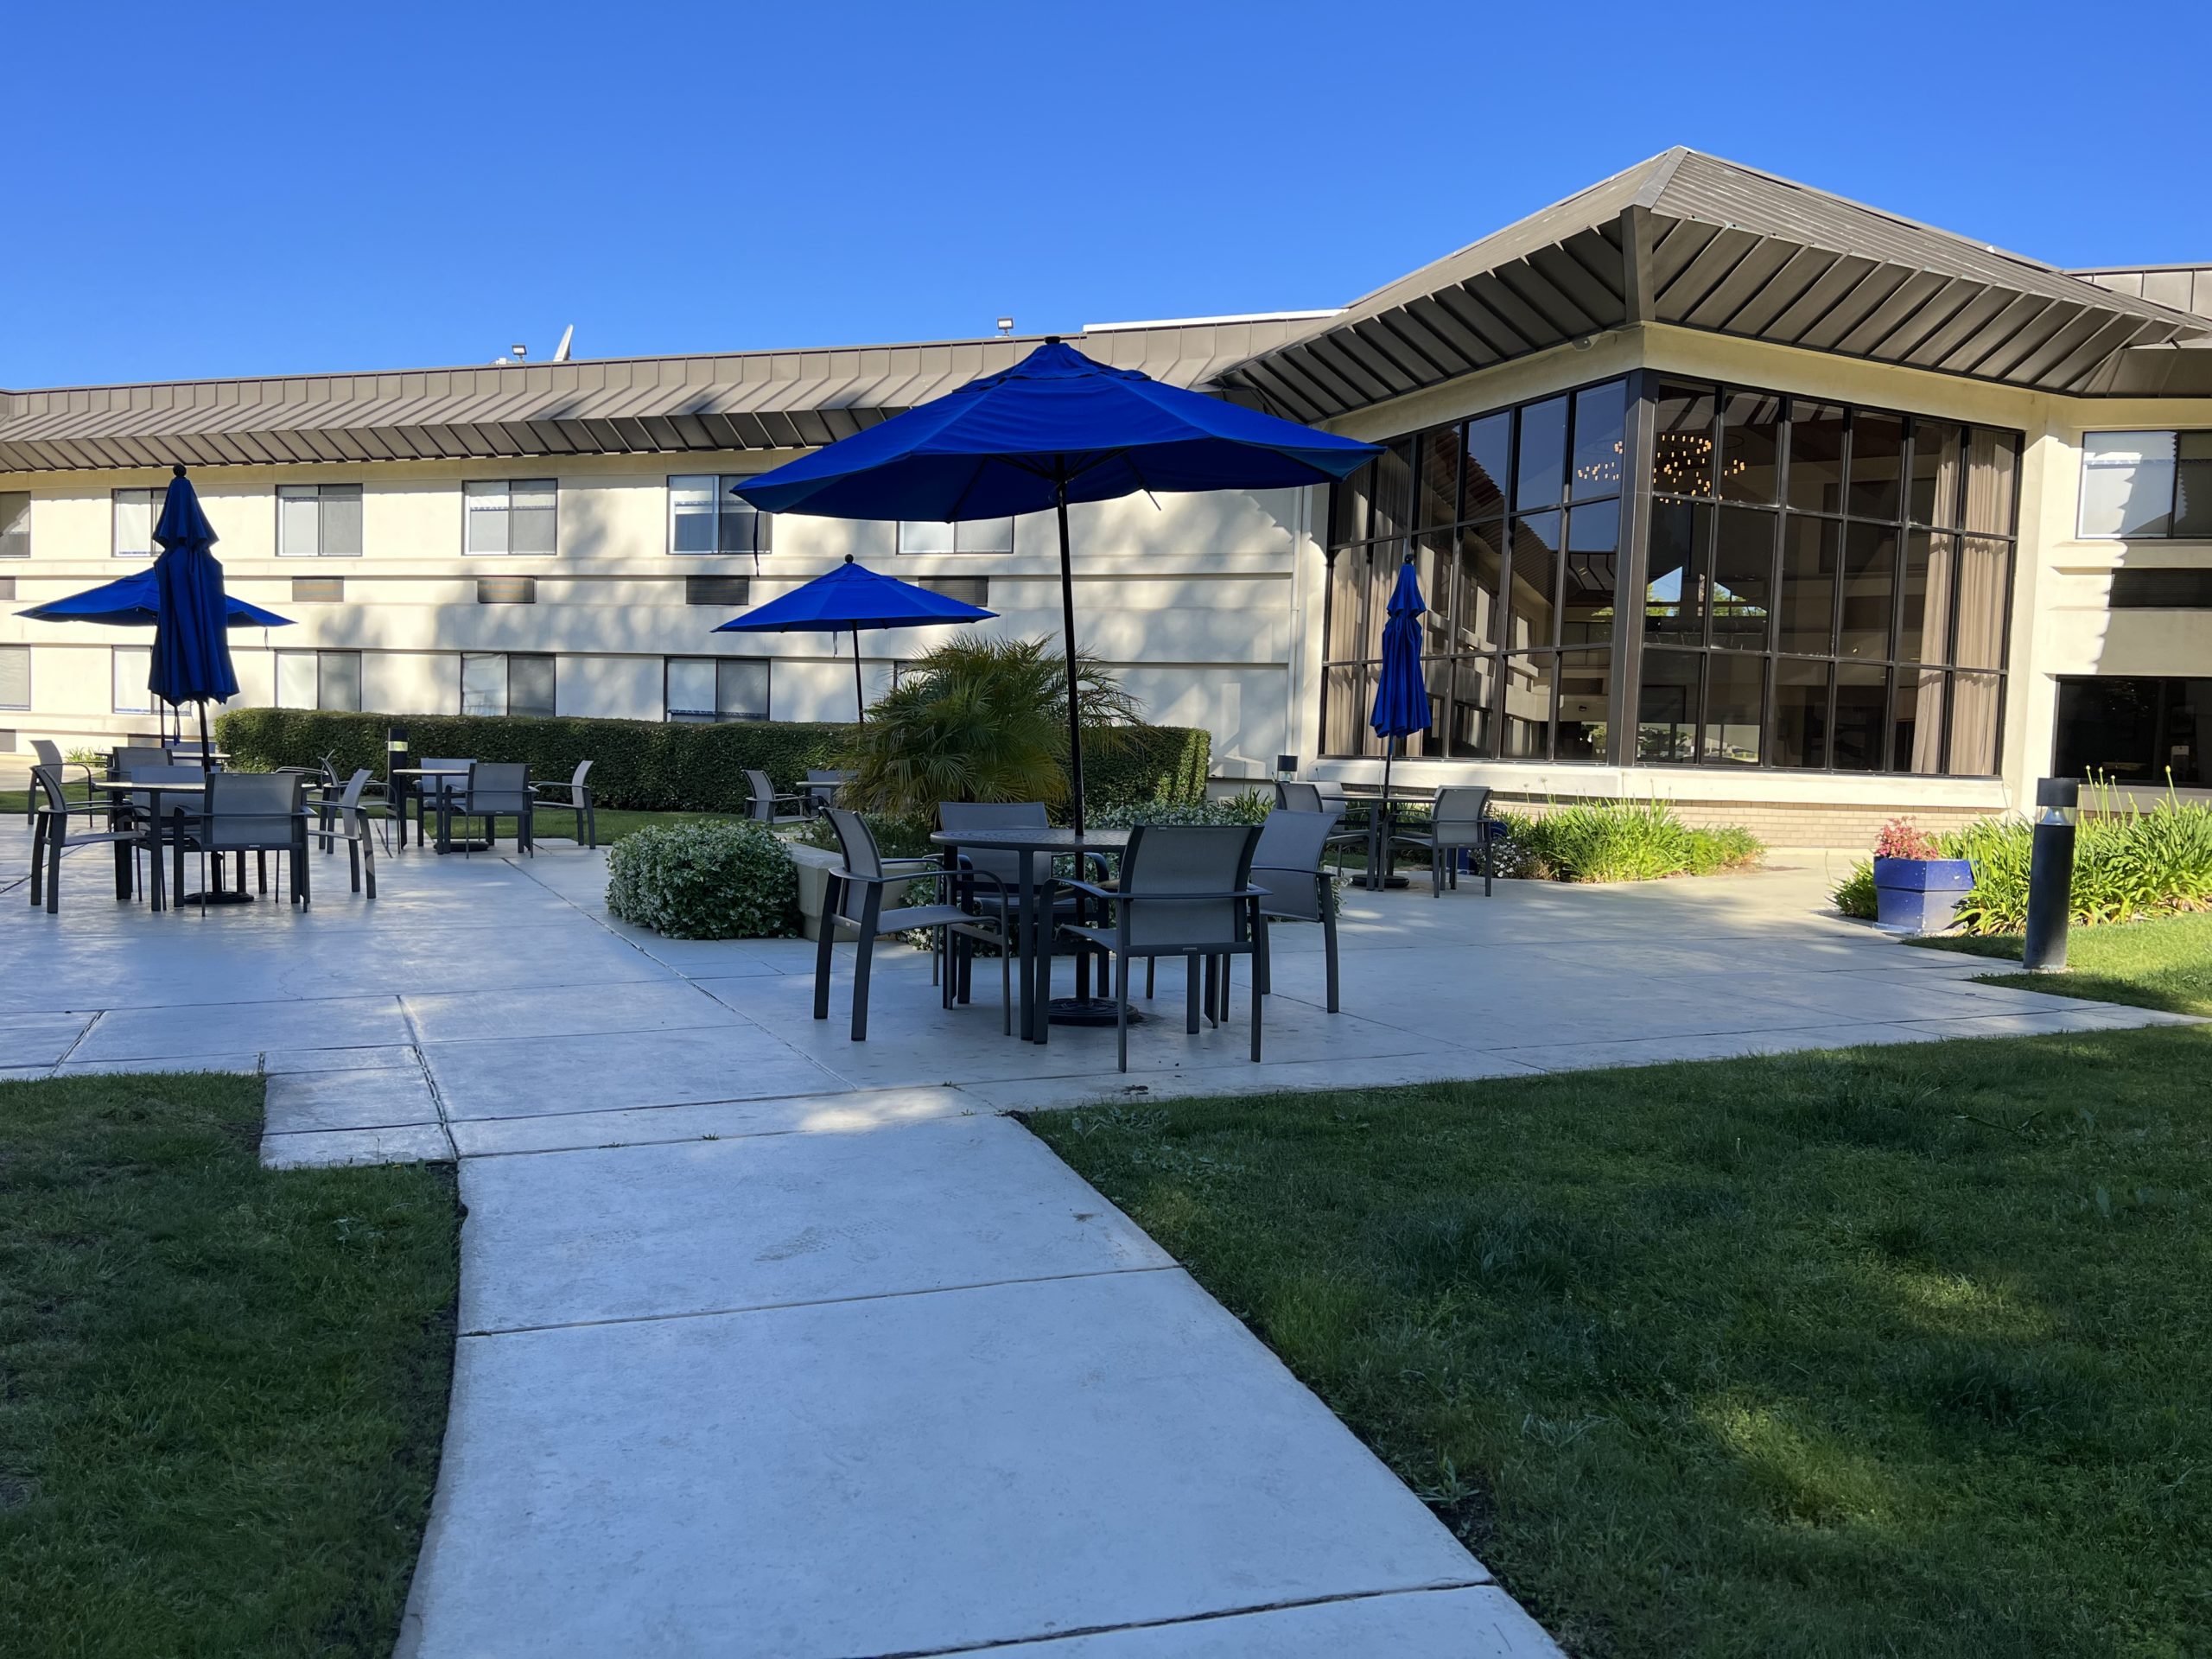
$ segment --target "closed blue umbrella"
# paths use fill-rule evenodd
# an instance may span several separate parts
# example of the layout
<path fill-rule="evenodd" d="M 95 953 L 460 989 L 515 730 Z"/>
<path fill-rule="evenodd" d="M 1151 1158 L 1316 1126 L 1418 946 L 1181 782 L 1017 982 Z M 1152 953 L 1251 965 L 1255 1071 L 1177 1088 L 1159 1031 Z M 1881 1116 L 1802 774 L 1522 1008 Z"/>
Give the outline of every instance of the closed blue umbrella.
<path fill-rule="evenodd" d="M 1365 880 L 1368 886 L 1379 888 L 1387 880 L 1389 845 L 1387 824 L 1391 763 L 1397 745 L 1406 736 L 1431 728 L 1430 707 L 1422 671 L 1421 618 L 1427 609 L 1411 557 L 1402 563 L 1389 603 L 1381 645 L 1382 660 L 1370 718 L 1371 728 L 1385 742 L 1385 766 L 1382 802 L 1377 804 L 1387 823 L 1381 849 L 1385 868 L 1380 874 L 1371 868 Z"/>
<path fill-rule="evenodd" d="M 152 569 L 157 589 L 157 616 L 148 689 L 166 702 L 178 705 L 189 702 L 200 704 L 204 742 L 207 701 L 225 702 L 239 691 L 227 644 L 228 618 L 221 567 L 211 550 L 217 537 L 182 465 L 177 465 L 152 537 L 162 550 Z"/>
<path fill-rule="evenodd" d="M 865 718 L 858 636 L 861 630 L 966 623 L 991 618 L 997 613 L 866 569 L 848 555 L 842 565 L 715 629 L 719 632 L 853 632 L 856 699 L 861 720 Z"/>
<path fill-rule="evenodd" d="M 1288 487 L 1340 480 L 1378 452 L 1376 448 L 1097 363 L 1052 336 L 1020 362 L 734 487 L 756 509 L 853 518 L 956 522 L 1052 510 L 1058 513 L 1074 824 L 1084 827 L 1078 671 L 1066 506 L 1135 493 Z"/>

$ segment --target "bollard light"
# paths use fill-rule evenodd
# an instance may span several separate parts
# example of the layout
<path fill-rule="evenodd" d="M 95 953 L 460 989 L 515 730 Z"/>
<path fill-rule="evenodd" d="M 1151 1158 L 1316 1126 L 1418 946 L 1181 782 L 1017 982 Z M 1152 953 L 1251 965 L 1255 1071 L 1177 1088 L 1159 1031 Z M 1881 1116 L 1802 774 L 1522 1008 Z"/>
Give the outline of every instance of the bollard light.
<path fill-rule="evenodd" d="M 1294 754 L 1279 754 L 1275 760 L 1275 770 L 1279 777 L 1290 777 L 1297 772 L 1300 758 Z"/>
<path fill-rule="evenodd" d="M 2071 907 L 2071 886 L 2078 816 L 2078 781 L 2048 778 L 2037 785 L 2037 810 L 2032 829 L 2028 902 L 2023 961 L 2030 972 L 2060 972 L 2065 970 Z"/>

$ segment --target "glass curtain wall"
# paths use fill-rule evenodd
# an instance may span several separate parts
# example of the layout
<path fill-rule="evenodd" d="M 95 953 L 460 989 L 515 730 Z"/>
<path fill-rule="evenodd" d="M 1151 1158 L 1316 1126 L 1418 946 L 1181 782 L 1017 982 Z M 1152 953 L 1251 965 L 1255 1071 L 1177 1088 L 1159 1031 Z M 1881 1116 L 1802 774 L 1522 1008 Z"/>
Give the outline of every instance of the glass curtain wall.
<path fill-rule="evenodd" d="M 1330 756 L 1382 755 L 1383 746 L 1369 727 L 1388 602 L 1402 563 L 1413 560 L 1429 611 L 1423 620 L 1423 667 L 1431 703 L 1431 731 L 1406 739 L 1405 754 L 1425 757 L 1604 760 L 1606 754 L 1624 482 L 1627 382 L 1615 379 L 1402 437 L 1333 492 L 1324 637 L 1322 750 Z"/>

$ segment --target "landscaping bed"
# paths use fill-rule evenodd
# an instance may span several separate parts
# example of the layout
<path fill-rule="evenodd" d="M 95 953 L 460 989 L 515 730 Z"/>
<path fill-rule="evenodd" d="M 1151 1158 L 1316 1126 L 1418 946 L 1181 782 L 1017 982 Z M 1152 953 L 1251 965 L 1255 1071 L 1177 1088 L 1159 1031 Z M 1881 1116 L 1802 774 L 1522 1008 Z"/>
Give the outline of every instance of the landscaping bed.
<path fill-rule="evenodd" d="M 275 1172 L 258 1166 L 263 1087 L 259 1077 L 193 1074 L 0 1083 L 0 1650 L 28 1656 L 384 1655 L 394 1642 L 435 1481 L 452 1367 L 460 1209 L 449 1165 Z"/>

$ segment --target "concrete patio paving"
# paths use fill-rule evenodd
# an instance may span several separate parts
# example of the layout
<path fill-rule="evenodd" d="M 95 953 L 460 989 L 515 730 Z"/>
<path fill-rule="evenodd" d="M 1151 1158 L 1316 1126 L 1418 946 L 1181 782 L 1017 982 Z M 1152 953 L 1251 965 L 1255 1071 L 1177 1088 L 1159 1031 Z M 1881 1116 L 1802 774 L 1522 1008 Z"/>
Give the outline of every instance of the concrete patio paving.
<path fill-rule="evenodd" d="M 1282 928 L 1263 1065 L 1246 1063 L 1243 1001 L 1225 1029 L 1184 1033 L 1179 975 L 1162 966 L 1158 1018 L 1132 1034 L 1130 1074 L 1114 1071 L 1112 1032 L 1058 1031 L 1042 1049 L 1001 1038 L 995 978 L 979 973 L 975 1006 L 943 1012 L 919 955 L 880 962 L 868 1044 L 845 1039 L 850 982 L 840 974 L 830 1022 L 810 1020 L 810 944 L 662 941 L 606 917 L 602 855 L 549 844 L 536 861 L 409 854 L 386 861 L 375 905 L 345 892 L 342 861 L 317 860 L 318 902 L 156 916 L 115 901 L 98 854 L 71 860 L 58 918 L 29 909 L 20 883 L 0 888 L 0 1076 L 193 1068 L 265 1072 L 271 1164 L 459 1157 L 465 1202 L 461 1332 L 445 1464 L 402 1648 L 411 1654 L 937 1654 L 983 1650 L 1103 1659 L 1223 1654 L 1537 1654 L 1551 1644 L 1423 1506 L 1153 1243 L 1002 1112 L 1096 1099 L 1486 1076 L 1788 1049 L 2162 1023 L 2172 1016 L 1970 983 L 1986 963 L 1897 945 L 1817 912 L 1829 874 L 1816 868 L 1612 890 L 1503 883 L 1497 893 L 1349 895 L 1341 1015 L 1323 1011 L 1318 928 Z M 24 869 L 21 823 L 0 825 L 0 873 Z"/>

